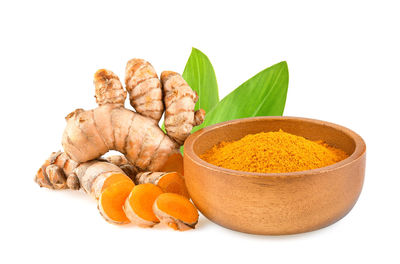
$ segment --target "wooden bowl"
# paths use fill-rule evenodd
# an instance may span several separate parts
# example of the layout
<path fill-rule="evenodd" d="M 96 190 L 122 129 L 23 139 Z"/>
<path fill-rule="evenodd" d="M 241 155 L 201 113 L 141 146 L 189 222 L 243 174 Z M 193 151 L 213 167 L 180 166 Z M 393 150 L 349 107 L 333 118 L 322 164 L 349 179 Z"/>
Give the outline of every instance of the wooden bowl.
<path fill-rule="evenodd" d="M 361 137 L 353 131 L 341 126 L 323 121 L 293 117 L 254 117 L 220 123 L 200 130 L 190 136 L 184 144 L 184 173 L 187 187 L 193 201 L 202 214 L 212 221 L 224 227 L 246 233 L 276 235 L 300 233 L 323 228 L 337 221 L 343 217 L 352 209 L 358 198 L 362 188 L 365 170 L 366 145 Z M 340 148 L 350 155 L 347 159 L 326 167 L 305 171 L 286 173 L 254 173 L 231 170 L 213 165 L 202 160 L 199 156 L 216 144 L 222 141 L 237 140 L 248 134 L 261 132 L 276 131 L 280 130 L 314 140 L 322 140 L 334 147 Z"/>

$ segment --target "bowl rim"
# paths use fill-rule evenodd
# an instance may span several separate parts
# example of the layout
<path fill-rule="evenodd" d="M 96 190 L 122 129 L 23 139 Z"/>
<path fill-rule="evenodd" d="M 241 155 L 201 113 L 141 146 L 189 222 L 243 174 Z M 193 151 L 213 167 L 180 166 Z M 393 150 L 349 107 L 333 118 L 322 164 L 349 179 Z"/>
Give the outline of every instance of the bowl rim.
<path fill-rule="evenodd" d="M 362 137 L 352 130 L 340 125 L 333 123 L 321 120 L 309 118 L 290 116 L 261 116 L 257 117 L 241 118 L 219 123 L 203 128 L 190 135 L 185 141 L 184 146 L 184 157 L 191 159 L 195 163 L 200 166 L 207 167 L 209 170 L 216 171 L 235 176 L 256 177 L 256 178 L 263 177 L 295 177 L 318 174 L 336 170 L 350 165 L 360 159 L 366 152 L 366 144 Z M 301 171 L 282 173 L 264 173 L 250 172 L 234 170 L 216 166 L 203 160 L 194 152 L 193 147 L 196 142 L 201 135 L 210 131 L 216 129 L 229 125 L 253 121 L 256 120 L 290 120 L 303 121 L 319 125 L 328 126 L 341 131 L 354 140 L 355 144 L 355 148 L 352 154 L 345 159 L 341 161 L 328 166 L 314 169 Z"/>

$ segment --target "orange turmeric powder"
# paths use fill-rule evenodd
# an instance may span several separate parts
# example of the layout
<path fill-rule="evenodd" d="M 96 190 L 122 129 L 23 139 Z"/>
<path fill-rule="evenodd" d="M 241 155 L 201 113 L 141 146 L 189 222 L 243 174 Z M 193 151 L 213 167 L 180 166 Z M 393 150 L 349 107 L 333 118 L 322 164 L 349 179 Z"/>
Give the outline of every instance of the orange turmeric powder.
<path fill-rule="evenodd" d="M 264 173 L 282 173 L 308 170 L 328 166 L 338 162 L 348 157 L 348 154 L 341 150 L 328 145 L 322 141 L 310 141 L 303 137 L 290 134 L 281 130 L 276 132 L 263 132 L 255 134 L 250 134 L 237 141 L 227 142 L 221 142 L 200 156 L 204 160 L 217 166 L 240 171 Z"/>

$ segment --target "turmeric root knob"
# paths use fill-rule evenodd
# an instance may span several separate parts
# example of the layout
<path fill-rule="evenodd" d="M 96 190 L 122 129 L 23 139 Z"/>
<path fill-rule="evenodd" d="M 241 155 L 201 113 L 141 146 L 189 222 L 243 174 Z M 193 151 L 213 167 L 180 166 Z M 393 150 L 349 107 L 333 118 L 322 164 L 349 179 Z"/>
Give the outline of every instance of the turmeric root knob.
<path fill-rule="evenodd" d="M 132 223 L 136 224 L 142 227 L 151 227 L 160 222 L 154 213 L 152 207 L 157 197 L 163 193 L 161 189 L 157 186 L 151 183 L 147 183 L 135 186 L 132 191 L 129 195 L 125 202 L 124 209 L 126 215 Z"/>
<path fill-rule="evenodd" d="M 164 105 L 162 99 L 162 90 L 160 81 L 154 68 L 150 63 L 142 59 L 135 58 L 128 61 L 125 72 L 125 80 L 126 88 L 129 93 L 130 104 L 134 107 L 136 111 L 142 115 L 150 118 L 157 122 L 159 121 L 164 111 Z"/>
<path fill-rule="evenodd" d="M 190 88 L 190 87 L 180 74 L 172 71 L 165 71 L 161 73 L 161 79 L 164 95 L 164 101 L 166 109 L 165 114 L 165 128 L 169 136 L 175 140 L 178 144 L 182 145 L 191 132 L 193 127 L 199 125 L 204 121 L 205 111 L 201 109 L 195 112 L 194 110 L 198 97 L 197 93 Z"/>
<path fill-rule="evenodd" d="M 61 189 L 66 189 L 67 187 L 67 178 L 66 178 L 63 170 L 59 167 L 56 165 L 52 164 L 46 167 L 46 173 L 50 182 L 52 183 L 54 189 L 58 190 Z"/>
<path fill-rule="evenodd" d="M 125 213 L 123 208 L 126 200 L 130 193 L 134 187 L 134 183 L 127 181 L 120 181 L 108 187 L 101 193 L 98 204 L 98 208 L 102 216 L 108 221 L 115 224 L 125 224 L 130 222 Z"/>
<path fill-rule="evenodd" d="M 57 190 L 70 188 L 71 189 L 79 189 L 79 182 L 74 182 L 75 176 L 74 171 L 79 165 L 79 164 L 70 159 L 65 153 L 58 151 L 60 152 L 53 152 L 37 172 L 35 176 L 35 180 L 39 185 L 40 187 L 44 187 Z"/>
<path fill-rule="evenodd" d="M 120 82 L 118 77 L 111 71 L 104 69 L 100 69 L 95 73 L 94 80 L 95 89 L 96 89 L 95 95 L 96 101 L 99 105 L 110 104 L 124 104 L 126 97 L 126 92 L 123 88 Z"/>
<path fill-rule="evenodd" d="M 171 193 L 163 193 L 156 199 L 153 206 L 153 210 L 160 222 L 166 224 L 173 229 L 183 231 L 187 230 L 194 229 L 199 217 L 198 212 L 196 208 L 188 199 L 183 196 L 177 194 Z"/>

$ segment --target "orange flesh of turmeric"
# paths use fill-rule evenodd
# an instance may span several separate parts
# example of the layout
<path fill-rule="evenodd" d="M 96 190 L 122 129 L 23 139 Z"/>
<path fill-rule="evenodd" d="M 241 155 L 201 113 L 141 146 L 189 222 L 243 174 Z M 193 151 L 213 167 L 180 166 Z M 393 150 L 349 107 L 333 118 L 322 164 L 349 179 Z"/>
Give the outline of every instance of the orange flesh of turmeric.
<path fill-rule="evenodd" d="M 104 182 L 102 188 L 102 192 L 107 188 L 112 185 L 118 182 L 124 181 L 128 181 L 133 183 L 133 182 L 127 175 L 119 173 L 114 173 L 114 174 L 108 177 L 107 178 Z"/>
<path fill-rule="evenodd" d="M 129 202 L 132 209 L 136 215 L 145 220 L 150 222 L 159 223 L 159 220 L 154 213 L 152 207 L 157 197 L 164 192 L 159 187 L 155 185 L 150 183 L 145 183 L 147 184 L 142 184 L 138 185 L 133 188 L 132 193 L 129 197 Z"/>
<path fill-rule="evenodd" d="M 237 141 L 227 142 L 221 142 L 200 156 L 204 160 L 217 166 L 234 170 L 251 172 L 266 173 L 283 173 L 308 170 L 328 166 L 338 162 L 348 157 L 348 154 L 321 141 L 310 141 L 303 137 L 287 133 L 281 130 L 276 132 L 263 132 L 255 134 L 250 134 Z"/>
<path fill-rule="evenodd" d="M 134 186 L 134 182 L 125 181 L 121 181 L 123 182 L 118 182 L 110 186 L 103 191 L 99 199 L 99 204 L 100 210 L 104 217 L 112 222 L 123 224 L 121 223 L 130 223 L 129 219 L 127 218 L 123 209 L 123 206 L 127 198 L 132 190 Z"/>
<path fill-rule="evenodd" d="M 176 193 L 184 196 L 188 198 L 189 198 L 189 195 L 183 177 L 176 172 L 172 172 L 165 175 L 159 180 L 157 185 L 164 191 L 162 192 L 171 193 Z"/>
<path fill-rule="evenodd" d="M 173 193 L 163 193 L 157 198 L 156 203 L 158 209 L 171 216 L 185 223 L 191 224 L 197 222 L 198 218 L 198 212 L 195 206 L 186 198 L 180 195 Z M 175 227 L 170 225 L 171 228 L 177 229 L 176 224 Z"/>
<path fill-rule="evenodd" d="M 183 158 L 181 154 L 180 153 L 176 153 L 169 156 L 167 161 L 159 171 L 169 172 L 173 172 L 172 171 L 180 173 L 182 175 L 184 175 L 183 164 Z"/>

